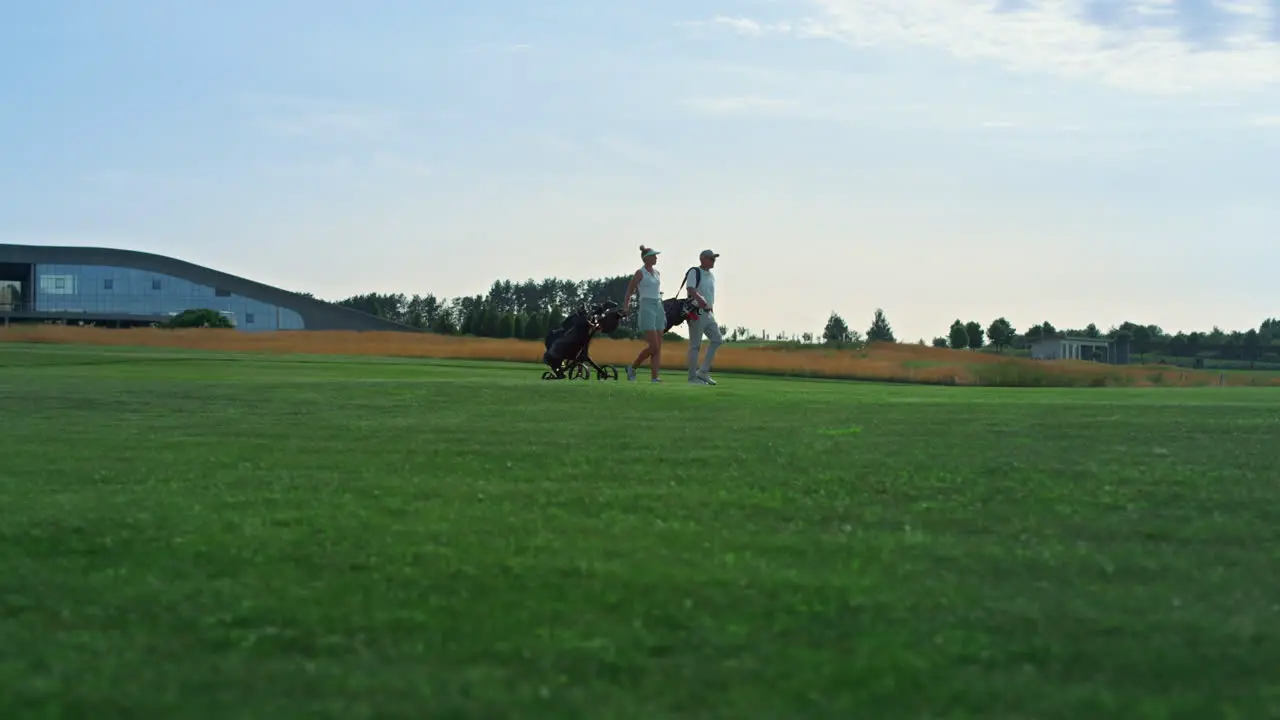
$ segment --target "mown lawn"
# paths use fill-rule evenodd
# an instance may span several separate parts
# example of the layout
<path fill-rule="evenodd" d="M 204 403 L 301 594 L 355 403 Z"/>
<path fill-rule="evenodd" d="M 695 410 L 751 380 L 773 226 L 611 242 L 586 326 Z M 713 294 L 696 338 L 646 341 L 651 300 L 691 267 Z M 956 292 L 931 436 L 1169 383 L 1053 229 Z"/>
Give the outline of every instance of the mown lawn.
<path fill-rule="evenodd" d="M 306 718 L 1259 718 L 1280 716 L 1280 394 L 1268 389 L 1012 390 L 896 386 L 722 376 L 719 387 L 542 382 L 536 367 L 0 345 L 0 717 Z"/>

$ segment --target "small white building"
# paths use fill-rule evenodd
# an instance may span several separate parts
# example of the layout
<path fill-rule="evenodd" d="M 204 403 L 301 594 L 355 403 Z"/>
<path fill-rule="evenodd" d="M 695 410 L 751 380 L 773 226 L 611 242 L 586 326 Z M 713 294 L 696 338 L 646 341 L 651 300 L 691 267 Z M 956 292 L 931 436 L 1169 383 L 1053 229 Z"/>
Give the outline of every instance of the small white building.
<path fill-rule="evenodd" d="M 1076 360 L 1093 361 L 1111 364 L 1121 364 L 1128 358 L 1120 358 L 1116 350 L 1115 343 L 1104 338 L 1076 337 L 1052 337 L 1033 341 L 1030 346 L 1030 355 L 1032 359 L 1043 360 Z"/>

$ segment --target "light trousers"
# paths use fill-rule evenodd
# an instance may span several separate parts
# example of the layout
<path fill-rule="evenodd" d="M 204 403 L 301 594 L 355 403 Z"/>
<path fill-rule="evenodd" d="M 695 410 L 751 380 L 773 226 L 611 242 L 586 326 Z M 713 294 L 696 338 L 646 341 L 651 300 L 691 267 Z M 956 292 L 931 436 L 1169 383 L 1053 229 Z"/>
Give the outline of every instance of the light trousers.
<path fill-rule="evenodd" d="M 702 312 L 696 320 L 690 322 L 690 331 L 688 351 L 688 380 L 694 380 L 696 373 L 709 374 L 715 353 L 723 341 L 722 334 L 713 313 Z M 710 340 L 707 352 L 699 365 L 698 359 L 704 334 Z"/>

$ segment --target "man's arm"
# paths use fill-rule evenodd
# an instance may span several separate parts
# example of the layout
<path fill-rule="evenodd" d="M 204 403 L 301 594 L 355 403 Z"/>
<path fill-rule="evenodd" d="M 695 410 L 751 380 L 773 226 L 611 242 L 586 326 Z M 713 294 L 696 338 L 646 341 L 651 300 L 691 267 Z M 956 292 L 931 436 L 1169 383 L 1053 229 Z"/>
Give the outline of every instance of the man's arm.
<path fill-rule="evenodd" d="M 688 296 L 696 302 L 701 308 L 707 308 L 708 305 L 704 297 L 693 288 L 691 286 L 688 290 Z"/>

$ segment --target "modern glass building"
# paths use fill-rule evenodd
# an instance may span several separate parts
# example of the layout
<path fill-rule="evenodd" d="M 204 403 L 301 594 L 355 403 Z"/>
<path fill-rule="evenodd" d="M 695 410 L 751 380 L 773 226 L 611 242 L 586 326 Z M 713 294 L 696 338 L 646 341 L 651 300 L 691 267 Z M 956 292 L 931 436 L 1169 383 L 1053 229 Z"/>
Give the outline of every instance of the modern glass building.
<path fill-rule="evenodd" d="M 217 310 L 229 318 L 236 327 L 248 330 L 305 330 L 305 324 L 297 311 L 233 293 L 229 289 L 204 285 L 170 275 L 133 268 L 91 265 L 35 264 L 34 307 L 45 313 L 72 315 L 124 315 L 150 319 L 171 317 L 187 309 L 202 308 Z"/>
<path fill-rule="evenodd" d="M 0 317 L 8 321 L 80 321 L 111 326 L 132 326 L 163 322 L 187 309 L 212 309 L 228 317 L 237 329 L 248 331 L 296 330 L 416 330 L 375 316 L 160 255 L 105 248 L 56 247 L 0 244 Z"/>

